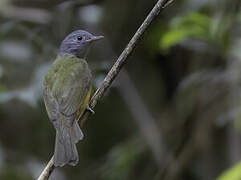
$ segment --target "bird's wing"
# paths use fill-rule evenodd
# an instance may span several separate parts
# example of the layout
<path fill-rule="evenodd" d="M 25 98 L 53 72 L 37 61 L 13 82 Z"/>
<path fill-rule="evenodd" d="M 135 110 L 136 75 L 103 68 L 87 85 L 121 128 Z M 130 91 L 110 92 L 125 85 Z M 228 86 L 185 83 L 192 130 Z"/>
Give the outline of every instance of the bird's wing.
<path fill-rule="evenodd" d="M 53 123 L 56 128 L 56 122 L 58 115 L 58 104 L 56 100 L 53 95 L 52 90 L 53 83 L 56 75 L 54 74 L 52 74 L 51 69 L 46 75 L 44 80 L 44 84 L 43 95 L 45 105 L 47 112 L 48 115 L 50 119 Z"/>
<path fill-rule="evenodd" d="M 91 73 L 85 60 L 78 61 L 76 62 L 73 58 L 72 60 L 68 60 L 64 63 L 60 65 L 54 65 L 49 71 L 45 77 L 44 86 L 44 99 L 47 111 L 50 119 L 56 128 L 58 121 L 57 123 L 59 113 L 63 114 L 68 119 L 72 121 L 77 118 L 78 114 L 75 113 L 79 110 L 87 95 L 90 88 L 91 82 Z"/>
<path fill-rule="evenodd" d="M 91 74 L 87 64 L 85 61 L 81 62 L 70 65 L 67 69 L 64 67 L 58 72 L 61 72 L 57 77 L 54 84 L 52 91 L 57 102 L 59 110 L 63 115 L 67 116 L 71 116 L 78 111 L 84 101 L 84 100 L 87 95 L 90 88 L 91 80 Z"/>

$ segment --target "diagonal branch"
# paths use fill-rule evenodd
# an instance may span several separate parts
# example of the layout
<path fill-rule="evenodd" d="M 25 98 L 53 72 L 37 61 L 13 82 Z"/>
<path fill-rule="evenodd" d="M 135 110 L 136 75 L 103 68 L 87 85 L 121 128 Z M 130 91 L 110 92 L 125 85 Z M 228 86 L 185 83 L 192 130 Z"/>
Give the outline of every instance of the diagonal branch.
<path fill-rule="evenodd" d="M 129 56 L 139 41 L 141 37 L 146 30 L 154 19 L 155 19 L 161 10 L 162 9 L 166 7 L 173 0 L 158 0 L 158 1 L 152 10 L 148 15 L 144 21 L 130 41 L 124 50 L 118 58 L 107 75 L 103 81 L 101 85 L 96 91 L 92 98 L 91 99 L 89 106 L 93 109 L 96 105 L 97 103 L 104 94 L 108 88 L 109 88 L 113 81 L 119 73 L 124 64 L 126 63 Z M 47 180 L 55 168 L 53 162 L 53 158 L 51 158 L 47 165 L 38 178 L 38 180 Z M 85 111 L 83 120 L 80 122 L 82 127 L 83 125 L 86 119 L 87 120 L 90 115 L 89 111 Z"/>
<path fill-rule="evenodd" d="M 159 0 L 144 21 L 137 31 L 128 44 L 115 63 L 105 78 L 100 87 L 99 87 L 94 95 L 91 100 L 90 105 L 92 108 L 96 105 L 98 100 L 102 97 L 105 92 L 110 86 L 112 82 L 116 77 L 120 71 L 122 67 L 127 61 L 128 56 L 129 56 L 139 41 L 141 37 L 148 27 L 153 20 L 159 13 L 162 8 L 166 6 L 170 1 L 171 0 Z"/>

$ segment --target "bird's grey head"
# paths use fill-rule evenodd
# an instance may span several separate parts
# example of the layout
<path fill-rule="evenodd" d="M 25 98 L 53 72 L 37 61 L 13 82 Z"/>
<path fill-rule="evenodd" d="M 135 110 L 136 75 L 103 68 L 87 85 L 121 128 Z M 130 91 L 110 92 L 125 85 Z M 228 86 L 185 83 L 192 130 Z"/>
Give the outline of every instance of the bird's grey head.
<path fill-rule="evenodd" d="M 98 40 L 104 38 L 103 36 L 95 36 L 88 32 L 83 30 L 76 30 L 68 35 L 62 42 L 59 51 L 60 55 L 72 55 L 81 58 L 85 58 L 86 55 L 90 46 L 92 43 L 93 42 Z"/>

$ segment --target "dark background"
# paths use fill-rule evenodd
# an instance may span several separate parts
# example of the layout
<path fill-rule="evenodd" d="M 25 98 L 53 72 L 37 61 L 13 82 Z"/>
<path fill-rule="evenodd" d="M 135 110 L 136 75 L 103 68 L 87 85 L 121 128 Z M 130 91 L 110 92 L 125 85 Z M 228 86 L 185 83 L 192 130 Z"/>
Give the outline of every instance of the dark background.
<path fill-rule="evenodd" d="M 80 163 L 75 167 L 68 166 L 56 169 L 50 179 L 55 180 L 136 180 L 173 180 L 209 180 L 219 178 L 218 180 L 241 180 L 241 168 L 239 163 L 241 155 L 241 140 L 240 136 L 241 126 L 240 111 L 241 69 L 241 0 L 175 0 L 172 4 L 164 10 L 152 24 L 145 34 L 122 71 L 95 109 L 96 114 L 89 119 L 83 129 L 85 136 L 84 140 L 78 144 Z M 65 0 L 0 0 L 0 180 L 26 180 L 36 178 L 52 156 L 54 147 L 55 131 L 46 114 L 42 96 L 42 81 L 45 73 L 55 58 L 61 40 L 72 31 L 78 29 L 84 29 L 96 35 L 104 35 L 105 39 L 94 44 L 87 59 L 94 74 L 94 86 L 98 87 L 113 63 L 157 1 L 150 0 Z"/>

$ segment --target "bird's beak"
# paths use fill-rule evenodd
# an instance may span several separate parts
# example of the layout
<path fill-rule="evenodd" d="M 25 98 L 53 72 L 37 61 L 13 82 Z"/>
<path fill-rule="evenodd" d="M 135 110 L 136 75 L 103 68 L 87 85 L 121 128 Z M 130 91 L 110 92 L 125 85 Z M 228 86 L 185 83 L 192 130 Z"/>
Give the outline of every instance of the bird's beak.
<path fill-rule="evenodd" d="M 94 36 L 90 39 L 86 40 L 87 42 L 91 42 L 99 40 L 104 38 L 104 36 Z"/>

